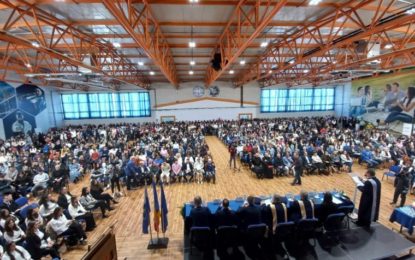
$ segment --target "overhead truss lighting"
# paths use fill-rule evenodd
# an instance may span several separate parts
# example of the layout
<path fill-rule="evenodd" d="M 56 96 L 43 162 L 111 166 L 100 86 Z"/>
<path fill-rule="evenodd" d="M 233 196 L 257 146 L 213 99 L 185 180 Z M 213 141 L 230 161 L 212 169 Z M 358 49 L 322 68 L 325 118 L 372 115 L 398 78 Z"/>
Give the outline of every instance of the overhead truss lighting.
<path fill-rule="evenodd" d="M 323 0 L 310 0 L 309 5 L 315 5 L 313 6 L 320 4 L 320 2 Z"/>

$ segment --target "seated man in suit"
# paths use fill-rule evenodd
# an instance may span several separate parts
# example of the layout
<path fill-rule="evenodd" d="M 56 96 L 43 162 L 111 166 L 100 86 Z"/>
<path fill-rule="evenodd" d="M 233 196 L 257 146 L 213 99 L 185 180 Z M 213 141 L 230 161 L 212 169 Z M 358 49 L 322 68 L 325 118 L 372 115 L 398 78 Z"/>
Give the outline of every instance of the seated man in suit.
<path fill-rule="evenodd" d="M 215 220 L 216 228 L 223 226 L 237 226 L 238 224 L 238 220 L 237 216 L 235 212 L 229 208 L 229 201 L 228 199 L 224 199 L 221 207 L 219 207 L 215 214 Z M 217 250 L 218 256 L 222 259 L 229 259 L 229 255 L 226 250 L 227 248 L 220 243 L 218 243 L 217 246 Z M 236 236 L 234 239 L 238 239 Z"/>
<path fill-rule="evenodd" d="M 254 202 L 255 198 L 252 196 L 248 196 L 247 201 L 247 202 L 244 206 L 239 209 L 237 215 L 239 216 L 240 224 L 240 228 L 244 231 L 246 230 L 249 225 L 260 224 L 261 222 L 261 211 L 259 207 L 254 204 Z"/>
<path fill-rule="evenodd" d="M 238 223 L 238 219 L 236 214 L 233 210 L 229 208 L 229 201 L 228 199 L 224 199 L 221 207 L 219 207 L 215 214 L 215 219 L 216 227 L 225 226 L 230 226 L 237 225 Z"/>
<path fill-rule="evenodd" d="M 248 196 L 247 202 L 244 206 L 239 209 L 237 215 L 239 216 L 240 224 L 240 228 L 243 233 L 243 246 L 246 253 L 251 259 L 257 259 L 255 258 L 259 253 L 259 246 L 256 242 L 251 240 L 249 233 L 246 232 L 249 225 L 261 224 L 261 211 L 260 207 L 259 207 L 254 204 L 255 198 L 252 196 Z"/>
<path fill-rule="evenodd" d="M 210 211 L 209 208 L 202 206 L 202 199 L 199 195 L 194 198 L 194 207 L 191 211 L 190 213 L 190 217 L 192 221 L 192 227 L 211 227 L 212 223 L 212 216 Z"/>
<path fill-rule="evenodd" d="M 308 193 L 304 191 L 303 190 L 300 194 L 300 200 L 295 200 L 292 207 L 291 218 L 294 221 L 298 221 L 301 219 L 310 219 L 315 218 L 315 215 L 314 204 L 308 197 Z"/>

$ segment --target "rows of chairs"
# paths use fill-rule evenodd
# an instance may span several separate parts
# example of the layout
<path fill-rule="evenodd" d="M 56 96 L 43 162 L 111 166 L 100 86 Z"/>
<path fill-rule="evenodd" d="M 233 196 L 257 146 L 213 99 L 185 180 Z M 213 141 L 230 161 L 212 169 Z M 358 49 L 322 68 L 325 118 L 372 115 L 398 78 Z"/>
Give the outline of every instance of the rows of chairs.
<path fill-rule="evenodd" d="M 230 248 L 235 248 L 246 244 L 258 246 L 265 243 L 266 240 L 271 239 L 273 245 L 291 240 L 301 244 L 311 239 L 313 241 L 312 245 L 315 247 L 317 234 L 322 232 L 329 240 L 338 241 L 338 231 L 350 228 L 349 222 L 350 220 L 348 215 L 353 212 L 354 206 L 343 206 L 338 208 L 337 213 L 330 214 L 322 224 L 316 218 L 310 219 L 301 219 L 296 223 L 292 221 L 280 223 L 277 226 L 274 233 L 270 231 L 268 226 L 263 223 L 253 225 L 249 225 L 245 231 L 241 231 L 237 226 L 218 226 L 213 233 L 210 227 L 192 227 L 190 230 L 190 254 L 193 254 L 193 247 L 196 247 L 199 251 L 203 252 L 214 248 L 226 250 Z"/>

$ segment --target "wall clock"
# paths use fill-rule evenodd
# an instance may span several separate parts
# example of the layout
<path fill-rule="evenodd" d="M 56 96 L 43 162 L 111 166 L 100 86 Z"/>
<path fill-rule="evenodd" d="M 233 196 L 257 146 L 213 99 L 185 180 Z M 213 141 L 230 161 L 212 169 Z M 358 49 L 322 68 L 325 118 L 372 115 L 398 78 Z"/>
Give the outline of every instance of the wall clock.
<path fill-rule="evenodd" d="M 205 90 L 203 86 L 195 86 L 193 89 L 193 96 L 196 97 L 200 97 L 204 96 L 205 92 Z"/>

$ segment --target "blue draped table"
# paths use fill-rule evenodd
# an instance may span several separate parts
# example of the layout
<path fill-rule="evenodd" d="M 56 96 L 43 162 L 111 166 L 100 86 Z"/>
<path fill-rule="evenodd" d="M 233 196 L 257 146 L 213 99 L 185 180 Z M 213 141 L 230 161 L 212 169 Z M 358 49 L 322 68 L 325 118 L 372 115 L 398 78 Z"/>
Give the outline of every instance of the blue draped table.
<path fill-rule="evenodd" d="M 411 206 L 403 206 L 405 207 L 396 208 L 393 212 L 390 218 L 390 221 L 399 223 L 401 226 L 400 231 L 402 231 L 402 227 L 404 227 L 408 229 L 408 233 L 411 234 L 413 233 L 413 228 L 415 224 L 415 209 Z"/>
<path fill-rule="evenodd" d="M 333 192 L 333 198 L 334 202 L 339 206 L 353 205 L 353 203 L 347 198 L 338 193 Z M 324 193 L 321 192 L 317 193 L 309 193 L 309 197 L 314 203 L 317 209 L 320 206 L 323 200 Z M 229 201 L 229 205 L 232 210 L 236 211 L 245 204 L 245 199 L 237 199 Z M 217 200 L 218 201 L 208 202 L 206 206 L 207 206 L 213 215 L 221 205 L 221 201 Z M 288 208 L 290 208 L 294 200 L 299 200 L 301 196 L 297 195 L 293 196 L 293 198 L 288 198 L 287 195 L 281 199 L 286 204 Z M 256 204 L 267 204 L 272 200 L 272 196 L 263 196 L 255 198 L 259 203 Z M 192 207 L 194 206 L 190 203 L 185 203 L 184 208 L 184 214 L 185 218 L 189 218 Z"/>

